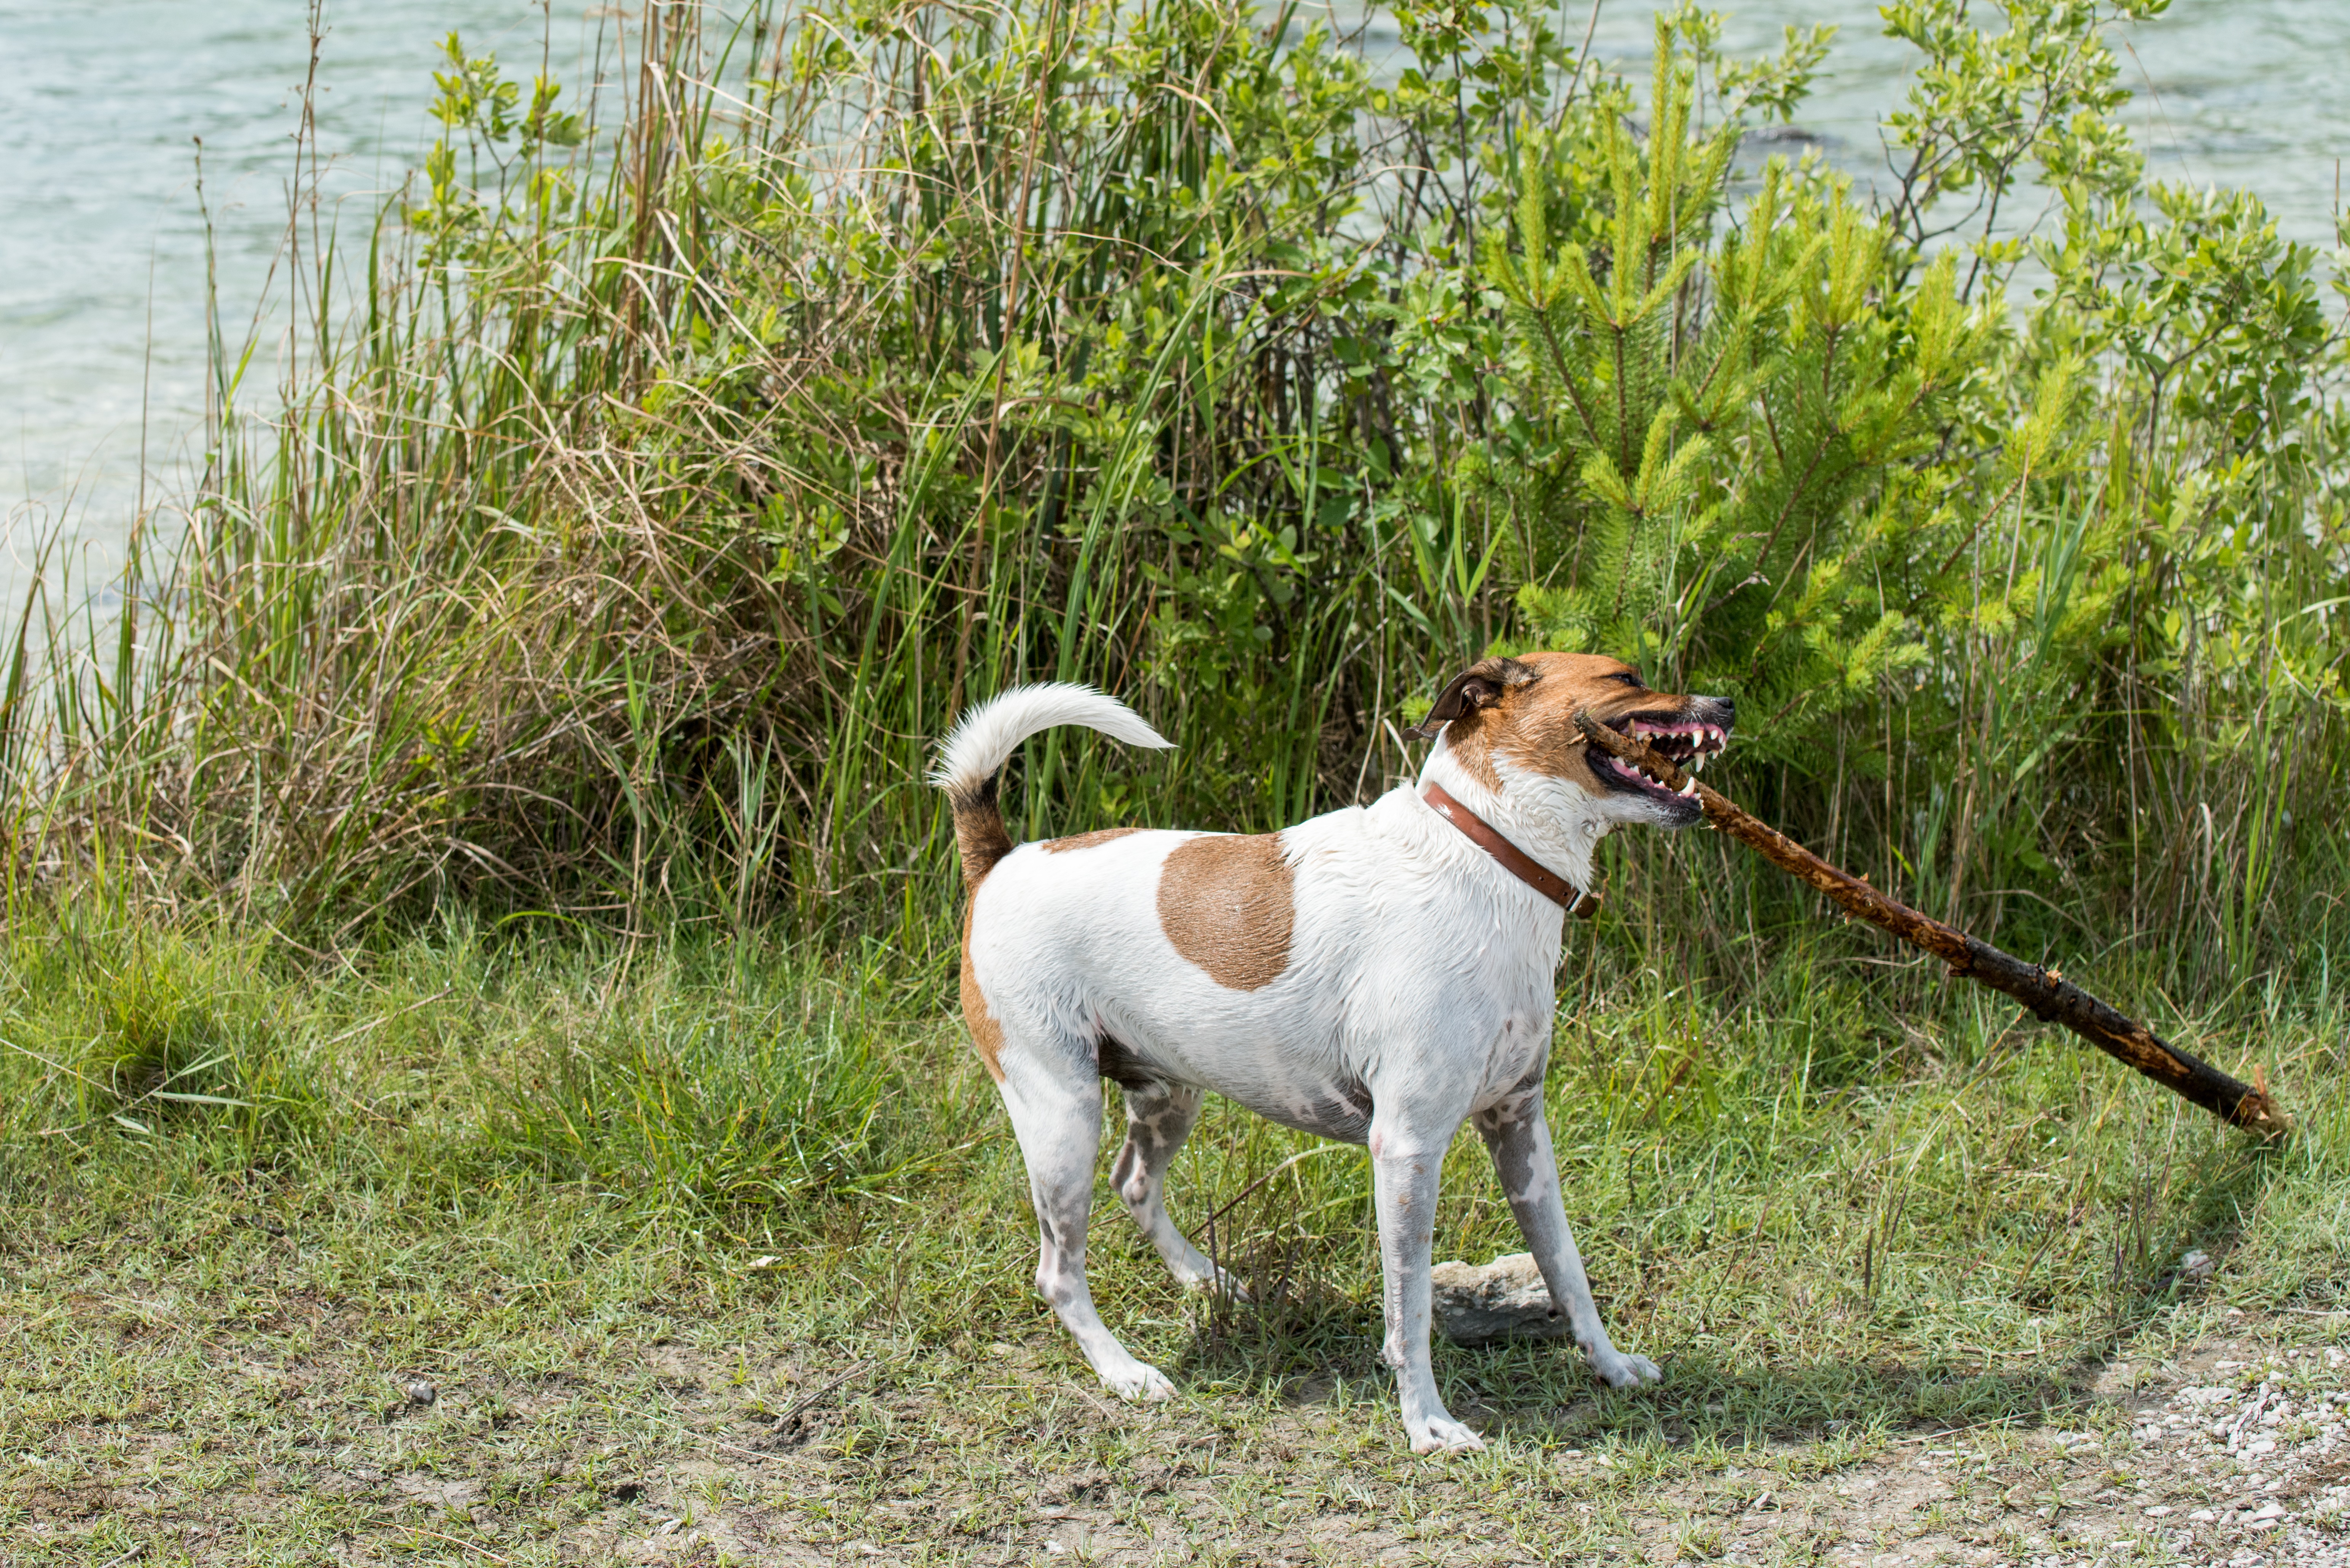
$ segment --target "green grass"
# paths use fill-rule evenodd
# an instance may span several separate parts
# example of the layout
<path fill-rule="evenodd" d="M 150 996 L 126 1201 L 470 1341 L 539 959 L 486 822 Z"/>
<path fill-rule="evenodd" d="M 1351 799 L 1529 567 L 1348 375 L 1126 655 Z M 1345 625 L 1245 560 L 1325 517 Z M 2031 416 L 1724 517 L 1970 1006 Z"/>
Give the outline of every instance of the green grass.
<path fill-rule="evenodd" d="M 1823 1485 L 1916 1434 L 1968 1427 L 2029 1469 L 2031 1433 L 2119 1421 L 2089 1390 L 2115 1356 L 2158 1357 L 2250 1314 L 2304 1336 L 2334 1324 L 2350 1230 L 2344 1017 L 2330 999 L 2276 995 L 2226 1015 L 2158 1019 L 2181 1044 L 2239 1068 L 2251 1042 L 2299 1123 L 2293 1141 L 2268 1152 L 2083 1048 L 1961 992 L 1937 1016 L 1881 1015 L 1863 968 L 1815 950 L 1735 1008 L 1602 962 L 1561 1013 L 1549 1090 L 1569 1210 L 1617 1337 L 1668 1366 L 1660 1389 L 1608 1393 L 1559 1346 L 1438 1351 L 1447 1397 L 1495 1440 L 1490 1455 L 1448 1468 L 1409 1457 L 1378 1356 L 1376 1264 L 1362 1154 L 1294 1136 L 1215 1101 L 1175 1168 L 1171 1202 L 1188 1229 L 1227 1205 L 1216 1248 L 1249 1273 L 1263 1306 L 1223 1305 L 1176 1291 L 1116 1208 L 1097 1218 L 1091 1272 L 1107 1321 L 1182 1388 L 1170 1413 L 1112 1408 L 1029 1285 L 1035 1247 L 1014 1147 L 946 1002 L 951 954 L 872 953 L 861 963 L 777 945 L 499 943 L 461 923 L 324 968 L 224 931 L 87 919 L 14 928 L 6 955 L 0 1130 L 0 1518 L 12 1562 L 100 1562 L 142 1542 L 149 1560 L 305 1561 L 347 1539 L 372 1560 L 542 1560 L 616 1551 L 692 1503 L 783 1543 L 878 1542 L 909 1557 L 1000 1556 L 1034 1534 L 1038 1494 L 1059 1487 L 1078 1508 L 1152 1474 L 1201 1552 L 1262 1519 L 1300 1531 L 1376 1528 L 1439 1555 L 1458 1529 L 1543 1556 L 1631 1550 L 1663 1529 L 1705 1545 L 1710 1496 Z M 1520 1248 L 1473 1138 L 1448 1163 L 1439 1253 L 1475 1260 Z M 2174 1278 L 2189 1247 L 2220 1261 L 2208 1290 Z M 402 1404 L 400 1382 L 421 1373 L 444 1392 L 431 1408 Z"/>
<path fill-rule="evenodd" d="M 2339 1335 L 2350 1219 L 2339 794 L 2350 753 L 2343 335 L 2322 310 L 2323 267 L 2241 194 L 2152 191 L 2121 132 L 2106 6 L 2010 5 L 2004 33 L 1921 33 L 1918 89 L 1887 132 L 1914 158 L 1903 201 L 1865 216 L 1804 168 L 1753 189 L 1671 110 L 1685 71 L 1707 134 L 1791 107 L 1816 53 L 1727 71 L 1700 16 L 1660 44 L 1653 104 L 1574 57 L 1544 5 L 1393 7 L 1413 69 L 1383 84 L 1329 34 L 1219 0 L 1071 12 L 1053 0 L 836 14 L 794 0 L 724 37 L 666 6 L 628 25 L 634 65 L 587 123 L 452 39 L 434 158 L 365 232 L 289 225 L 287 316 L 216 330 L 208 469 L 182 519 L 145 519 L 112 609 L 46 556 L 0 680 L 0 1550 L 12 1563 L 861 1556 L 1019 1559 L 1077 1515 L 1174 1560 L 1722 1554 L 1766 1490 L 1788 1498 L 1773 1550 L 1805 1562 L 1843 1538 L 1836 1488 L 1951 1427 L 1974 1446 L 1950 1529 L 2011 1559 L 2063 1544 L 2054 1426 L 2114 1429 L 2116 1367 Z M 952 1016 L 952 836 L 922 768 L 958 709 L 1022 679 L 1097 680 L 1182 742 L 1175 764 L 1064 736 L 1026 748 L 1007 787 L 1027 834 L 1119 822 L 1266 828 L 1377 792 L 1417 765 L 1396 725 L 1465 659 L 1537 641 L 1607 649 L 1745 701 L 1731 793 L 1835 860 L 2090 987 L 2229 1071 L 2267 1075 L 2299 1131 L 2265 1151 L 2012 1008 L 1818 923 L 1816 902 L 1711 837 L 1618 843 L 1609 912 L 1569 954 L 1549 1095 L 1570 1213 L 1618 1340 L 1667 1364 L 1662 1389 L 1606 1393 L 1561 1349 L 1439 1350 L 1447 1396 L 1494 1447 L 1441 1467 L 1404 1454 L 1383 1369 L 1365 1162 L 1214 1105 L 1174 1171 L 1175 1215 L 1252 1283 L 1254 1307 L 1180 1294 L 1115 1212 L 1091 1256 L 1105 1317 L 1183 1389 L 1171 1411 L 1110 1407 L 1028 1285 L 1035 1248 L 1014 1147 Z M 2034 168 L 2078 220 L 2041 258 L 2055 286 L 2020 314 L 1988 301 L 2022 253 L 1991 245 L 1940 274 L 1921 252 L 1972 192 L 2012 191 Z M 1473 1143 L 1447 1165 L 1440 1252 L 1478 1260 L 1519 1245 Z M 1596 315 L 1496 275 L 1623 291 L 1640 227 L 1688 288 Z M 279 340 L 302 346 L 274 387 L 247 376 Z M 1786 399 L 1848 362 L 1858 390 Z"/>

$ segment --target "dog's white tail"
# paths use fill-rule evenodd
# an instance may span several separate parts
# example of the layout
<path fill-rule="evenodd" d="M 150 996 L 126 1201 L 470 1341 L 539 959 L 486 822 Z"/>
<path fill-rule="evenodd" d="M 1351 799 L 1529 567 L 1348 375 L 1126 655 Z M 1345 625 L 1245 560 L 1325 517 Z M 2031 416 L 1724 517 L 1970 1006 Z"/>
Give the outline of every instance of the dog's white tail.
<path fill-rule="evenodd" d="M 1012 847 L 998 805 L 996 775 L 1012 753 L 1031 735 L 1066 723 L 1091 728 L 1129 745 L 1169 750 L 1172 745 L 1123 703 L 1087 685 L 1057 682 L 1014 687 L 964 714 L 948 738 L 930 781 L 948 793 L 952 807 L 965 884 L 972 888 Z"/>

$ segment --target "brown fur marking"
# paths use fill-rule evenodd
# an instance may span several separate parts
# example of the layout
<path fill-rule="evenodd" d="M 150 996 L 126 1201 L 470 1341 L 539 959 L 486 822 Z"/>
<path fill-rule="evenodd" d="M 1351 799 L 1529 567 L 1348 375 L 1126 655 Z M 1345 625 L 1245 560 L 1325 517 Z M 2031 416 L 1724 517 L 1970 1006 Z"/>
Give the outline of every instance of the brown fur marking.
<path fill-rule="evenodd" d="M 992 776 L 969 793 L 957 792 L 950 796 L 962 875 L 967 891 L 975 891 L 989 872 L 1013 847 L 998 805 L 996 780 Z"/>
<path fill-rule="evenodd" d="M 1487 789 L 1499 794 L 1503 784 L 1492 760 L 1492 741 L 1499 723 L 1499 713 L 1475 712 L 1451 722 L 1444 732 L 1448 753 L 1473 779 Z"/>
<path fill-rule="evenodd" d="M 1687 698 L 1626 685 L 1611 678 L 1632 670 L 1619 660 L 1597 655 L 1544 652 L 1521 655 L 1518 661 L 1536 674 L 1534 682 L 1508 687 L 1492 705 L 1466 713 L 1448 725 L 1445 735 L 1448 751 L 1463 769 L 1490 790 L 1502 788 L 1494 760 L 1497 755 L 1527 771 L 1565 778 L 1596 793 L 1603 787 L 1591 769 L 1586 742 L 1574 716 L 1586 708 L 1605 722 L 1627 713 L 1679 711 Z"/>
<path fill-rule="evenodd" d="M 1076 835 L 1045 841 L 1040 847 L 1047 853 L 1064 853 L 1089 848 L 1142 831 L 1139 827 L 1127 826 L 1098 829 Z"/>
<path fill-rule="evenodd" d="M 976 1050 L 991 1077 L 1000 1085 L 1004 1079 L 1000 1061 L 1003 1041 L 1002 1027 L 989 1012 L 985 999 L 976 981 L 971 957 L 972 911 L 967 902 L 961 947 L 960 989 L 962 1011 Z"/>
<path fill-rule="evenodd" d="M 1443 723 L 1449 754 L 1475 780 L 1488 789 L 1498 792 L 1503 785 L 1491 758 L 1491 741 L 1495 726 L 1478 720 L 1519 697 L 1521 689 L 1539 679 L 1533 666 L 1516 658 L 1494 657 L 1480 660 L 1454 679 L 1432 705 L 1420 731 Z"/>
<path fill-rule="evenodd" d="M 1223 987 L 1241 991 L 1258 991 L 1278 978 L 1287 969 L 1295 919 L 1294 874 L 1285 858 L 1280 836 L 1206 835 L 1183 842 L 1169 856 L 1161 873 L 1156 901 L 1160 925 L 1177 951 Z"/>

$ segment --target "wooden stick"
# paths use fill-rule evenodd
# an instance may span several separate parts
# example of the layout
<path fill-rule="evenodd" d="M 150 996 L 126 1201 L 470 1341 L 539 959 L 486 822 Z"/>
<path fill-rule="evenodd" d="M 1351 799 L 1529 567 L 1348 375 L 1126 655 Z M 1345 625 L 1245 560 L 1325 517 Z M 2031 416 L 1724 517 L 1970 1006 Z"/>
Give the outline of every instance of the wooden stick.
<path fill-rule="evenodd" d="M 2247 1085 L 2170 1044 L 2054 972 L 2022 960 L 1901 903 L 1860 879 L 1838 869 L 1689 776 L 1649 747 L 1647 741 L 1619 732 L 1585 711 L 1576 720 L 1587 741 L 1669 789 L 1693 794 L 1710 823 L 1840 904 L 1844 909 L 1946 961 L 1952 974 L 1974 980 L 2016 999 L 2041 1020 L 2057 1022 L 2112 1056 L 2219 1116 L 2248 1130 L 2273 1136 L 2289 1130 L 2285 1118 L 2262 1086 Z"/>

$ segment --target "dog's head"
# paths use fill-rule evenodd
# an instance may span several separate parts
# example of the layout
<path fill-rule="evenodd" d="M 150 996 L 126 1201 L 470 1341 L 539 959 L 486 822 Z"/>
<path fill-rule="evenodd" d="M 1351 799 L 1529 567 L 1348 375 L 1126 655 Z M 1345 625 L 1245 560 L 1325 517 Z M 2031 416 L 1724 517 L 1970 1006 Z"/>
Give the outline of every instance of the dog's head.
<path fill-rule="evenodd" d="M 1702 813 L 1695 799 L 1677 795 L 1586 742 L 1575 718 L 1584 710 L 1617 731 L 1644 736 L 1657 752 L 1683 767 L 1722 748 L 1734 723 L 1734 704 L 1730 699 L 1661 693 L 1649 690 L 1634 668 L 1606 656 L 1544 652 L 1485 659 L 1465 670 L 1445 688 L 1415 734 L 1444 733 L 1446 752 L 1473 777 L 1497 793 L 1503 791 L 1504 769 L 1575 786 L 1596 798 L 1607 820 L 1680 828 L 1697 821 Z"/>

